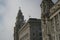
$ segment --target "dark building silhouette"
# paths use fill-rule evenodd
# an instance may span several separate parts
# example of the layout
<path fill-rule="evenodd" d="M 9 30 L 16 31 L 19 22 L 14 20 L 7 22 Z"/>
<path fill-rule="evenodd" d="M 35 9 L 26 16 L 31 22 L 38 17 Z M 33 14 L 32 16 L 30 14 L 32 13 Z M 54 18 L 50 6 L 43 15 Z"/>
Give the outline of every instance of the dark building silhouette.
<path fill-rule="evenodd" d="M 41 20 L 39 19 L 34 18 L 30 18 L 27 22 L 28 23 L 25 23 L 19 31 L 18 34 L 19 32 L 19 40 L 42 40 L 42 35 L 41 24 Z"/>
<path fill-rule="evenodd" d="M 14 29 L 14 40 L 18 40 L 19 39 L 18 34 L 19 29 L 23 26 L 24 22 L 24 17 L 20 9 L 19 8 L 18 16 L 17 14 L 16 21 Z"/>

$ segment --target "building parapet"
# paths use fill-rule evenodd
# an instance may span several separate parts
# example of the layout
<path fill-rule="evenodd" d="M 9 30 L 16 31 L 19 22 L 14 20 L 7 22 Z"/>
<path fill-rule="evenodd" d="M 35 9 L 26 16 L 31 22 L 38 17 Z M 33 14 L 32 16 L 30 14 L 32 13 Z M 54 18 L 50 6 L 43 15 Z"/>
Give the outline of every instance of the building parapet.
<path fill-rule="evenodd" d="M 27 23 L 24 24 L 18 32 L 18 34 L 21 30 L 22 32 L 22 29 L 26 28 L 25 27 L 28 23 L 35 22 L 36 23 L 37 22 L 41 22 L 40 19 L 33 18 L 29 18 L 29 21 L 28 19 Z"/>
<path fill-rule="evenodd" d="M 50 16 L 56 12 L 56 11 L 60 9 L 60 1 L 58 1 L 50 10 Z"/>

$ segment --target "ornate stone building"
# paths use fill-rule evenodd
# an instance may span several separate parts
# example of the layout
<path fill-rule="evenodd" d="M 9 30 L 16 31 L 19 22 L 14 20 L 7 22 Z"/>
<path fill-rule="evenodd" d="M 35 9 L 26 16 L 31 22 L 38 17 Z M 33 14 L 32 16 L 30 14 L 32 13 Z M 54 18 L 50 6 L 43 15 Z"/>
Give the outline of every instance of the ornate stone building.
<path fill-rule="evenodd" d="M 19 31 L 18 34 L 19 32 L 19 40 L 42 40 L 42 36 L 41 25 L 41 20 L 39 19 L 31 18 L 26 22 L 28 23 L 25 23 Z"/>
<path fill-rule="evenodd" d="M 39 19 L 34 18 L 30 18 L 27 22 L 26 24 L 24 21 L 24 16 L 22 14 L 21 10 L 19 8 L 18 16 L 17 14 L 16 21 L 14 29 L 14 40 L 42 40 L 42 35 L 41 24 L 41 20 Z"/>
<path fill-rule="evenodd" d="M 14 40 L 19 40 L 18 32 L 23 25 L 24 23 L 24 16 L 22 14 L 21 10 L 19 8 L 18 16 L 17 14 L 16 21 L 14 29 Z"/>
<path fill-rule="evenodd" d="M 43 40 L 60 40 L 60 0 L 58 0 L 55 4 L 51 1 L 53 0 L 42 0 L 41 7 L 42 12 L 41 16 L 41 20 L 42 26 L 41 24 L 42 30 L 42 32 Z"/>

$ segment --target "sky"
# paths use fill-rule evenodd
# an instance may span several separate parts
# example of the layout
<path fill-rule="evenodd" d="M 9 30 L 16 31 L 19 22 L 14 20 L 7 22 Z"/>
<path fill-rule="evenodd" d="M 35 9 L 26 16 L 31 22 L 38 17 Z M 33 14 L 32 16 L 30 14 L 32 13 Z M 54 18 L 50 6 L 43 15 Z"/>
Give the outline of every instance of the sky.
<path fill-rule="evenodd" d="M 20 6 L 21 8 L 21 10 L 26 20 L 28 20 L 30 15 L 32 18 L 36 18 L 40 19 L 41 15 L 41 11 L 40 4 L 42 0 L 0 0 L 0 40 L 13 40 L 13 30 L 15 25 L 16 17 Z M 54 2 L 58 0 L 53 0 Z"/>

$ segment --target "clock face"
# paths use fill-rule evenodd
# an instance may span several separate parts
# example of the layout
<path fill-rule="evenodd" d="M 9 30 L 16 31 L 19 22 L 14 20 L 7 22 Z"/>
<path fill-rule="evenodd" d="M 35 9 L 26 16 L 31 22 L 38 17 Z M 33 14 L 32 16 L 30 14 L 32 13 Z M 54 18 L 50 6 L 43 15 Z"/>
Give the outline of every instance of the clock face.
<path fill-rule="evenodd" d="M 19 20 L 22 21 L 22 19 Z"/>

